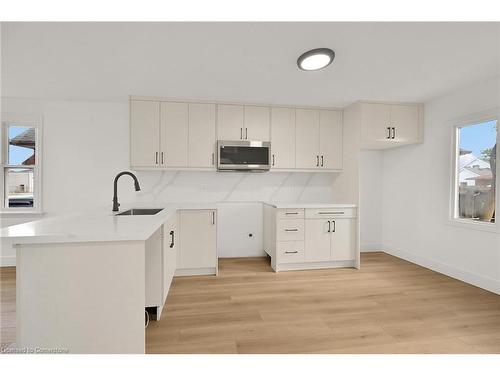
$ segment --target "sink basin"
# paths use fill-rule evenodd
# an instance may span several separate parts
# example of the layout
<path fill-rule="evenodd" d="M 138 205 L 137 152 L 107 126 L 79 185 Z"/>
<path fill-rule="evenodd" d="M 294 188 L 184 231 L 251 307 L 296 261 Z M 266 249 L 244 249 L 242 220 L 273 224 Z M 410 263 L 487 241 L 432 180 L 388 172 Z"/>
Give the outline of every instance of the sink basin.
<path fill-rule="evenodd" d="M 119 213 L 114 216 L 126 216 L 145 215 L 154 215 L 158 213 L 164 209 L 160 208 L 133 208 L 135 209 L 130 209 L 120 213 Z"/>

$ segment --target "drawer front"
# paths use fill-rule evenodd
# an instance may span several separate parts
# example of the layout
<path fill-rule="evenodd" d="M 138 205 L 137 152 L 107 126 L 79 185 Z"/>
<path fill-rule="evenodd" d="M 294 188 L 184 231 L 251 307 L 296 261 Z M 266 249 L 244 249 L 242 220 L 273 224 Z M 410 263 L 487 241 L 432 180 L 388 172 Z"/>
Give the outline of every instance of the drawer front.
<path fill-rule="evenodd" d="M 304 229 L 305 223 L 304 219 L 282 219 L 278 220 L 276 229 L 277 233 L 277 241 L 304 241 Z"/>
<path fill-rule="evenodd" d="M 318 219 L 325 218 L 323 219 L 334 218 L 356 218 L 356 208 L 322 208 L 318 209 L 305 209 L 305 217 L 309 219 Z"/>
<path fill-rule="evenodd" d="M 278 263 L 299 263 L 304 262 L 305 258 L 304 253 L 304 241 L 289 241 L 283 242 L 281 241 L 277 243 L 277 247 Z"/>
<path fill-rule="evenodd" d="M 292 209 L 288 208 L 286 209 L 278 209 L 277 212 L 277 218 L 282 219 L 291 219 L 304 218 L 304 209 L 296 208 L 298 209 Z"/>

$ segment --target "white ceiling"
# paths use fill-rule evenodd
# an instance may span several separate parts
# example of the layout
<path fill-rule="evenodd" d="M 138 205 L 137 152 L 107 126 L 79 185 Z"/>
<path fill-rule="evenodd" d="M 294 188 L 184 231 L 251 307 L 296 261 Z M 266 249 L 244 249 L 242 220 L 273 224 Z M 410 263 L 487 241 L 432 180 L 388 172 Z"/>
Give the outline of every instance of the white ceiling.
<path fill-rule="evenodd" d="M 142 95 L 279 104 L 310 105 L 341 107 L 358 99 L 401 101 L 424 101 L 477 81 L 499 75 L 500 23 L 6 23 L 2 23 L 2 92 L 3 96 L 103 100 L 123 100 L 129 95 Z M 296 59 L 305 50 L 327 46 L 335 50 L 337 59 L 326 70 L 315 72 L 303 72 L 296 67 Z"/>

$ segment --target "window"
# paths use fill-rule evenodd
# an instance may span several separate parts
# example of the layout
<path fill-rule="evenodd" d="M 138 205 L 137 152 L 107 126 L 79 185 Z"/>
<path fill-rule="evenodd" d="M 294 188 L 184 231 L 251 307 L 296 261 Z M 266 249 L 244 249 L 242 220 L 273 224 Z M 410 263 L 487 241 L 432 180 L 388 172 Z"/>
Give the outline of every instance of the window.
<path fill-rule="evenodd" d="M 1 129 L 2 159 L 1 169 L 2 189 L 1 196 L 2 200 L 1 211 L 3 212 L 32 213 L 41 211 L 41 185 L 40 181 L 41 157 L 40 133 L 41 129 L 39 121 L 7 121 L 3 120 Z M 1 117 L 5 118 L 5 114 Z"/>
<path fill-rule="evenodd" d="M 493 224 L 496 220 L 497 196 L 496 187 L 498 179 L 497 156 L 498 125 L 496 118 L 459 126 L 455 127 L 455 162 L 454 187 L 453 218 L 464 222 L 474 222 L 484 224 Z"/>

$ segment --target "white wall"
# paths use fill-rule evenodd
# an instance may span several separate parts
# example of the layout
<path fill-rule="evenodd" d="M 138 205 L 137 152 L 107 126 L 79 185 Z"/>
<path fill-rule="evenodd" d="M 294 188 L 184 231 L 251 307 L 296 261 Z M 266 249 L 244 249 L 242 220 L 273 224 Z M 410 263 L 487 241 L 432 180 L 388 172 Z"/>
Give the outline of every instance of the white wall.
<path fill-rule="evenodd" d="M 362 252 L 377 251 L 383 250 L 382 239 L 382 212 L 383 207 L 382 196 L 383 170 L 383 151 L 376 151 L 362 150 L 360 157 L 360 222 L 361 242 L 360 247 Z"/>
<path fill-rule="evenodd" d="M 500 293 L 500 234 L 463 228 L 450 225 L 448 219 L 449 213 L 452 127 L 450 121 L 457 118 L 498 107 L 500 100 L 498 79 L 495 79 L 459 90 L 446 96 L 426 103 L 425 110 L 425 140 L 423 144 L 404 147 L 386 151 L 383 155 L 383 183 L 382 187 L 383 215 L 383 243 L 386 251 L 393 254 L 490 290 Z"/>
<path fill-rule="evenodd" d="M 128 102 L 93 102 L 2 98 L 2 108 L 3 112 L 31 114 L 43 117 L 43 204 L 48 216 L 106 206 L 111 207 L 113 178 L 118 172 L 129 168 Z M 256 206 L 248 203 L 265 200 L 293 202 L 319 202 L 344 201 L 343 195 L 332 187 L 339 182 L 339 174 L 327 173 L 238 173 L 155 171 L 137 171 L 142 189 L 139 193 L 134 192 L 131 180 L 125 176 L 119 183 L 119 198 L 122 203 L 137 201 L 142 202 L 233 202 L 234 208 L 227 205 L 221 206 L 219 225 L 225 225 L 227 230 L 219 232 L 220 255 L 225 256 L 253 256 L 262 254 L 262 219 L 254 216 Z M 14 252 L 4 241 L 1 251 L 2 265 L 13 264 Z M 1 218 L 1 227 L 16 224 L 22 220 Z M 239 207 L 237 220 L 235 220 L 235 207 Z M 253 238 L 248 237 L 249 230 L 255 233 Z"/>

